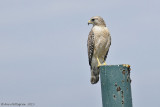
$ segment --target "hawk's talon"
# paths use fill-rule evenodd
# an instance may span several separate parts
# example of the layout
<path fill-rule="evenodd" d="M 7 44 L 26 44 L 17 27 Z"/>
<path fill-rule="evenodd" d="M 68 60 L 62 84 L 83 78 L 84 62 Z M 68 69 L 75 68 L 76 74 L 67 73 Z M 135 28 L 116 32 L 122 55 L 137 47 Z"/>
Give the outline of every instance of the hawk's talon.
<path fill-rule="evenodd" d="M 124 67 L 130 68 L 130 65 L 128 64 L 123 64 Z"/>
<path fill-rule="evenodd" d="M 99 67 L 103 64 L 98 64 L 97 67 Z"/>
<path fill-rule="evenodd" d="M 105 61 L 102 65 L 107 65 Z"/>

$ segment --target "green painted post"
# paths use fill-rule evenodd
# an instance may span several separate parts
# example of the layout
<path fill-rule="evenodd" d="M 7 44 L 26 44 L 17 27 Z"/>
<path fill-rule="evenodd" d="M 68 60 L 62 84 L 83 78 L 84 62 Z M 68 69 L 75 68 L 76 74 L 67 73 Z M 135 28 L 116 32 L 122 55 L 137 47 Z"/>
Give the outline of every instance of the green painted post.
<path fill-rule="evenodd" d="M 131 91 L 131 87 L 130 82 L 131 84 L 130 73 L 130 66 L 125 64 L 121 65 L 113 65 L 101 66 L 100 69 L 101 86 L 102 96 L 102 101 L 103 107 L 132 107 L 132 100 Z"/>

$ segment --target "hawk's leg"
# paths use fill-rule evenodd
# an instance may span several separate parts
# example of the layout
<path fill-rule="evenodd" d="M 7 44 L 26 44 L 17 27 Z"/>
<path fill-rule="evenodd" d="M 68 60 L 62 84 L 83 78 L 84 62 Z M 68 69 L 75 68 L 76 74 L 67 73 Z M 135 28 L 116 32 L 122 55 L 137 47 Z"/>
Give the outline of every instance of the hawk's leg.
<path fill-rule="evenodd" d="M 102 65 L 99 60 L 97 56 L 98 66 L 97 67 L 101 66 Z"/>

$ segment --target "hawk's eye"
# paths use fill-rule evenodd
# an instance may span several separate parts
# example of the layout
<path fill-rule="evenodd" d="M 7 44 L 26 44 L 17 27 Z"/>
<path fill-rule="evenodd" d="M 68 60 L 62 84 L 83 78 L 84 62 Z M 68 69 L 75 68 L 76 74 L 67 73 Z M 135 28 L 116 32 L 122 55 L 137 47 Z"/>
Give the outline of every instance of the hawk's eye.
<path fill-rule="evenodd" d="M 91 19 L 91 21 L 94 21 L 96 19 Z"/>

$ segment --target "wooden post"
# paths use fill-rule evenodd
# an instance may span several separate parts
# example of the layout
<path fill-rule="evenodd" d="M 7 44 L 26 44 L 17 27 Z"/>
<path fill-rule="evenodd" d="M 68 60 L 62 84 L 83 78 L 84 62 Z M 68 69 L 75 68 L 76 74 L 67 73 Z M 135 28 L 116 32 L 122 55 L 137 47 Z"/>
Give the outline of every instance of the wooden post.
<path fill-rule="evenodd" d="M 113 65 L 101 66 L 100 69 L 101 86 L 102 96 L 102 101 L 103 107 L 132 107 L 132 100 L 131 91 L 131 87 L 130 82 L 131 84 L 130 73 L 130 66 L 126 64 L 122 64 L 124 65 Z"/>

